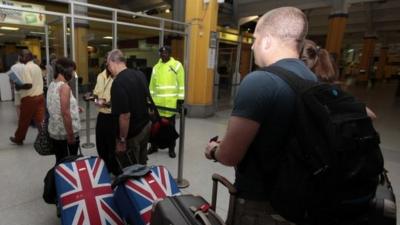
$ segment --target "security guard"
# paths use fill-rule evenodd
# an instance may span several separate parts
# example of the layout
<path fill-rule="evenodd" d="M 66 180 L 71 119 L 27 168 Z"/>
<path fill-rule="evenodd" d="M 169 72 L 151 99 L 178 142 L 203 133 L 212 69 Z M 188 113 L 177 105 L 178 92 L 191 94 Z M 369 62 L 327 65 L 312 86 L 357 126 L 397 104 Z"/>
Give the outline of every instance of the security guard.
<path fill-rule="evenodd" d="M 150 92 L 155 104 L 155 105 L 170 108 L 176 108 L 177 104 L 181 104 L 184 98 L 184 94 L 185 92 L 184 88 L 185 86 L 184 69 L 181 63 L 177 60 L 170 56 L 171 52 L 171 48 L 168 46 L 164 46 L 159 49 L 160 58 L 157 64 L 153 68 L 152 74 L 150 82 Z M 175 112 L 172 112 L 163 110 L 159 110 L 160 116 L 169 120 L 173 124 L 175 125 Z M 169 155 L 172 159 L 176 157 L 175 151 L 175 147 L 176 143 L 174 141 L 174 145 L 169 146 Z M 158 146 L 152 143 L 151 147 L 148 152 L 148 155 L 158 151 Z"/>

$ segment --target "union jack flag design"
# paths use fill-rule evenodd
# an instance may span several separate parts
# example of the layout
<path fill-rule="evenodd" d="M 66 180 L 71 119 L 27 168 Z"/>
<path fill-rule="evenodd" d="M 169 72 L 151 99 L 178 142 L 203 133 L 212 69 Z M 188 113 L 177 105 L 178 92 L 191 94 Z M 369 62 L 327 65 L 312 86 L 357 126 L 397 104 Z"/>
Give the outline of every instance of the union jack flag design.
<path fill-rule="evenodd" d="M 127 221 L 136 225 L 146 225 L 150 224 L 152 206 L 155 201 L 162 199 L 168 196 L 181 195 L 180 191 L 175 181 L 165 167 L 161 166 L 154 166 L 150 168 L 151 172 L 138 179 L 130 179 L 123 184 L 116 187 L 115 192 L 116 203 Z"/>
<path fill-rule="evenodd" d="M 113 193 L 110 182 L 110 178 L 107 169 L 104 164 L 104 161 L 96 157 L 89 157 L 87 158 L 81 158 L 73 162 L 63 163 L 57 166 L 55 170 L 55 178 L 58 198 L 61 209 L 61 219 L 63 225 L 123 225 L 123 222 L 115 210 L 115 206 L 114 202 Z"/>

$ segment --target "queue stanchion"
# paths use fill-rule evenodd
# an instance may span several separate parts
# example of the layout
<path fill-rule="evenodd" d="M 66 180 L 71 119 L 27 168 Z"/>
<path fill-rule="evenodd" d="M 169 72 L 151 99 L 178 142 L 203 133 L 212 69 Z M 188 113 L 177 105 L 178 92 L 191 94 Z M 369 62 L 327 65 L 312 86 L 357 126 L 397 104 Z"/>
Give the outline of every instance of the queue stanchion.
<path fill-rule="evenodd" d="M 187 111 L 183 104 L 182 104 L 179 109 L 180 109 L 180 116 L 179 139 L 179 143 L 178 162 L 178 177 L 176 178 L 177 184 L 179 188 L 185 188 L 189 186 L 190 185 L 189 181 L 185 180 L 183 177 L 183 167 L 184 153 L 184 149 L 185 129 L 185 118 Z"/>
<path fill-rule="evenodd" d="M 85 148 L 92 148 L 96 145 L 95 144 L 91 142 L 90 137 L 90 102 L 88 98 L 84 98 L 84 99 L 86 103 L 86 143 L 82 144 L 82 147 Z"/>
<path fill-rule="evenodd" d="M 156 105 L 157 109 L 167 111 L 178 113 L 180 116 L 179 137 L 178 167 L 177 178 L 175 178 L 178 187 L 181 188 L 185 188 L 189 186 L 191 184 L 187 180 L 183 178 L 183 169 L 184 153 L 184 149 L 185 129 L 185 116 L 187 112 L 187 109 L 185 108 L 183 103 L 182 103 L 178 105 L 176 109 Z"/>
<path fill-rule="evenodd" d="M 400 97 L 400 75 L 397 76 L 398 83 L 396 93 L 396 97 Z"/>

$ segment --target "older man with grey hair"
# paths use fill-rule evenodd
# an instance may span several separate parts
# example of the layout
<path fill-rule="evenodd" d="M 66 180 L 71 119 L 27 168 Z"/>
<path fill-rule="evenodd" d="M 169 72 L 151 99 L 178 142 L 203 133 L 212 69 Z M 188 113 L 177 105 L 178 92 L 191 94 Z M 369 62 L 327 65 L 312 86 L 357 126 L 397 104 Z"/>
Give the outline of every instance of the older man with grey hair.
<path fill-rule="evenodd" d="M 111 89 L 111 98 L 112 114 L 118 117 L 118 124 L 116 132 L 116 152 L 118 156 L 127 155 L 131 156 L 132 163 L 146 164 L 147 160 L 147 146 L 150 133 L 150 128 L 151 124 L 149 118 L 147 99 L 147 96 L 149 92 L 148 85 L 144 74 L 139 71 L 126 68 L 126 60 L 122 52 L 118 49 L 114 49 L 108 53 L 107 62 L 107 66 L 114 80 Z"/>

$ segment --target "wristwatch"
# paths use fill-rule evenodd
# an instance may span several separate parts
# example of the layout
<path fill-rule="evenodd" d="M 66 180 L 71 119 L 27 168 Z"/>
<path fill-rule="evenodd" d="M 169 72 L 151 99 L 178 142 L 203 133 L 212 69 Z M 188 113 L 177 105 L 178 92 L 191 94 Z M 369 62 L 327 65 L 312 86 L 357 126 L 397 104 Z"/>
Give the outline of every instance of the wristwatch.
<path fill-rule="evenodd" d="M 217 150 L 218 147 L 216 146 L 210 150 L 210 154 L 211 158 L 215 161 L 213 162 L 218 162 L 218 160 L 216 158 L 215 154 Z"/>
<path fill-rule="evenodd" d="M 117 142 L 124 144 L 126 143 L 126 138 L 124 137 L 120 137 L 116 139 L 119 141 Z"/>

